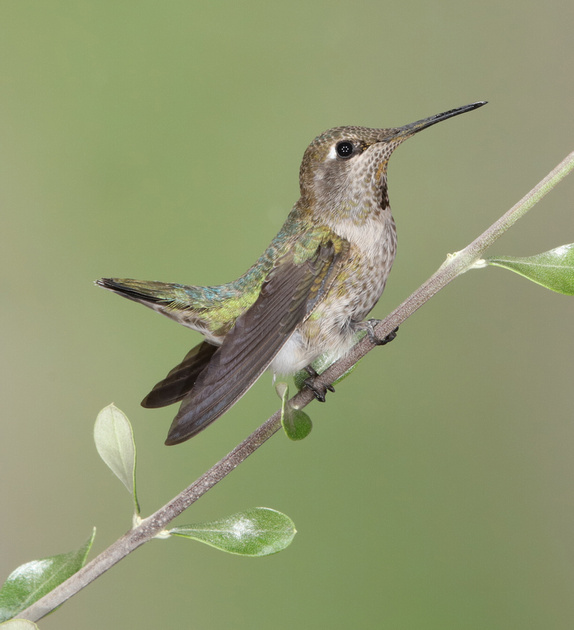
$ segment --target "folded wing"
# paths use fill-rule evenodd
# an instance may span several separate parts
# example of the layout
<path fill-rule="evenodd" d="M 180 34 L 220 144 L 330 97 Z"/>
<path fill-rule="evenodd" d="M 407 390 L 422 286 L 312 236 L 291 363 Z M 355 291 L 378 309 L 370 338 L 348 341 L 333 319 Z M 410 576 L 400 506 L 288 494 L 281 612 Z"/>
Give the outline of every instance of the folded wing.
<path fill-rule="evenodd" d="M 268 366 L 296 328 L 312 311 L 315 306 L 325 295 L 348 249 L 348 244 L 333 234 L 329 234 L 305 250 L 295 248 L 279 259 L 263 284 L 259 296 L 253 305 L 237 319 L 234 326 L 226 336 L 222 345 L 214 351 L 205 369 L 198 375 L 190 392 L 183 400 L 181 407 L 171 426 L 166 443 L 172 445 L 185 441 L 202 430 L 226 411 L 250 388 Z"/>

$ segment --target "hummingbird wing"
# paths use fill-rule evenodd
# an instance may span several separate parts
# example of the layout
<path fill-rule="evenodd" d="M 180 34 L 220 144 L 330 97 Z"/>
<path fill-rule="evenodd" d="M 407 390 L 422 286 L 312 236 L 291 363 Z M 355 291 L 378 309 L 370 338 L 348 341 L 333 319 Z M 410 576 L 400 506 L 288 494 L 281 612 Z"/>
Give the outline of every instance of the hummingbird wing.
<path fill-rule="evenodd" d="M 349 243 L 325 228 L 321 228 L 306 234 L 308 238 L 300 239 L 286 254 L 279 258 L 263 284 L 259 296 L 253 305 L 239 317 L 219 348 L 214 352 L 208 365 L 198 377 L 192 390 L 183 400 L 181 407 L 170 428 L 165 444 L 172 445 L 185 441 L 202 430 L 226 411 L 250 388 L 268 366 L 299 324 L 304 321 L 327 292 L 341 265 L 349 248 Z"/>
<path fill-rule="evenodd" d="M 189 351 L 182 362 L 173 368 L 163 380 L 157 383 L 140 404 L 146 408 L 157 408 L 169 405 L 182 400 L 192 389 L 199 374 L 206 368 L 215 352 L 219 346 L 204 341 Z"/>

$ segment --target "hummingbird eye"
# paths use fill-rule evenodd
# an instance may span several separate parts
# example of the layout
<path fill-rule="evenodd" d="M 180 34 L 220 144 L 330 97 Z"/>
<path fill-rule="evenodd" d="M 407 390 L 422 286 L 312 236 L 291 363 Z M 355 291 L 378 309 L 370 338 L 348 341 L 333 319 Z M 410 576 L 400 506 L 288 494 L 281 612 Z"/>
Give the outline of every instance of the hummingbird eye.
<path fill-rule="evenodd" d="M 336 144 L 336 152 L 339 157 L 346 159 L 352 156 L 354 152 L 354 147 L 352 143 L 348 141 L 342 141 Z"/>

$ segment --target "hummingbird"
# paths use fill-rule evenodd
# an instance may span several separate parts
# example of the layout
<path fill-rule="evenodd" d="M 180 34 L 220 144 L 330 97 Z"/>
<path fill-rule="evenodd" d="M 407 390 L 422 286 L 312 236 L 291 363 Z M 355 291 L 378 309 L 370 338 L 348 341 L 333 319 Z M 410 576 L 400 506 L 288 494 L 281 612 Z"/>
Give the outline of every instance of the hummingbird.
<path fill-rule="evenodd" d="M 169 430 L 166 445 L 174 445 L 187 440 L 203 430 L 235 404 L 268 368 L 276 376 L 290 376 L 306 368 L 310 376 L 306 383 L 323 402 L 328 386 L 321 388 L 313 385 L 314 370 L 312 365 L 320 356 L 331 363 L 344 355 L 365 331 L 375 343 L 384 343 L 394 337 L 379 340 L 374 333 L 375 320 L 363 320 L 382 296 L 396 253 L 397 235 L 388 197 L 387 168 L 390 156 L 400 144 L 418 132 L 444 120 L 483 106 L 486 101 L 480 101 L 399 127 L 379 129 L 353 126 L 331 128 L 315 138 L 305 151 L 299 172 L 300 196 L 277 235 L 255 264 L 236 280 L 227 284 L 206 287 L 118 278 L 101 278 L 96 284 L 150 308 L 203 335 L 204 340 L 193 348 L 140 403 L 147 408 L 158 408 L 182 401 Z"/>

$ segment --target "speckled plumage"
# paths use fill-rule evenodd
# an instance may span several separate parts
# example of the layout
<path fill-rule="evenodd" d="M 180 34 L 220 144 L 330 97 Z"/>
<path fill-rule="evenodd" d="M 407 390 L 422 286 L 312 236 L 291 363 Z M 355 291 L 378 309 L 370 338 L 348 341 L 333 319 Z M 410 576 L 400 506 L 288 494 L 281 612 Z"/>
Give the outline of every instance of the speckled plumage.
<path fill-rule="evenodd" d="M 406 139 L 426 127 L 484 104 L 480 102 L 398 128 L 376 129 L 360 127 L 336 127 L 318 136 L 305 151 L 300 170 L 301 195 L 278 234 L 255 264 L 241 277 L 230 283 L 213 287 L 204 287 L 123 279 L 100 279 L 99 285 L 147 306 L 204 335 L 205 341 L 193 349 L 143 401 L 143 406 L 156 407 L 183 400 L 182 405 L 172 425 L 166 443 L 174 444 L 188 439 L 216 419 L 240 398 L 268 367 L 275 374 L 290 375 L 308 366 L 320 356 L 326 355 L 332 362 L 347 352 L 359 331 L 365 329 L 365 318 L 382 294 L 396 254 L 396 227 L 390 209 L 387 188 L 387 165 L 392 152 Z"/>

